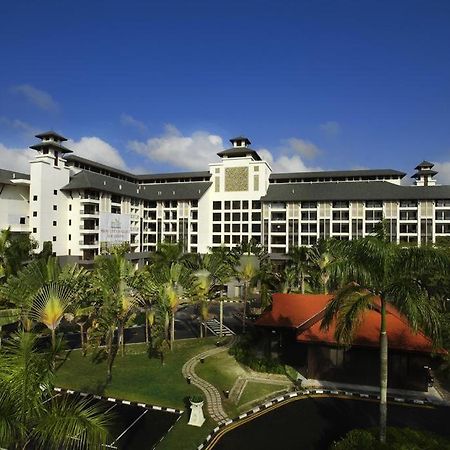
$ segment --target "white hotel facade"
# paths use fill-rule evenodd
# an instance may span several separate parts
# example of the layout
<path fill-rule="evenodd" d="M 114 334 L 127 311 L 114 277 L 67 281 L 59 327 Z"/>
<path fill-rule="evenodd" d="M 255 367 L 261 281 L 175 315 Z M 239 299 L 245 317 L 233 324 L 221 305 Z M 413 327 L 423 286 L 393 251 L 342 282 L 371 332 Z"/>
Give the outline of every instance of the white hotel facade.
<path fill-rule="evenodd" d="M 129 241 L 132 252 L 131 258 L 142 261 L 157 249 L 159 241 L 182 242 L 186 251 L 206 253 L 210 247 L 235 245 L 252 239 L 262 244 L 273 257 L 283 259 L 292 246 L 311 245 L 321 238 L 353 239 L 371 234 L 375 225 L 384 217 L 388 222 L 392 242 L 422 244 L 450 238 L 450 185 L 437 185 L 432 163 L 424 161 L 416 167 L 414 185 L 401 185 L 405 173 L 391 169 L 282 173 L 273 173 L 270 165 L 259 156 L 245 136 L 231 139 L 232 147 L 219 153 L 220 161 L 209 164 L 209 171 L 136 175 L 76 156 L 64 144 L 66 138 L 52 131 L 36 135 L 40 142 L 30 147 L 35 151 L 28 174 L 0 169 L 0 229 L 10 227 L 12 231 L 30 233 L 42 250 L 43 242 L 51 241 L 54 254 L 89 262 L 107 245 Z"/>

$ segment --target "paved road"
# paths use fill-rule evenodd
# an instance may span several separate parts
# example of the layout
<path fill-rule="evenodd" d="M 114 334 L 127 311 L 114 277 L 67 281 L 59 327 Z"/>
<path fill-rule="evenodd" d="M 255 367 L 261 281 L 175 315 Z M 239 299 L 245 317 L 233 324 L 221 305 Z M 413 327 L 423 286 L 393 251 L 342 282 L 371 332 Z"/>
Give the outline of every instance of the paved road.
<path fill-rule="evenodd" d="M 196 315 L 195 306 L 188 305 L 181 308 L 176 314 L 175 329 L 175 339 L 181 339 L 199 337 L 199 323 Z M 237 303 L 224 303 L 224 324 L 235 332 L 241 332 L 241 322 L 233 316 L 242 309 L 242 305 Z M 139 326 L 125 329 L 125 343 L 136 343 L 145 341 L 145 333 L 144 326 Z M 79 332 L 73 333 L 65 333 L 64 337 L 67 341 L 70 348 L 79 348 L 81 344 Z M 210 308 L 210 315 L 219 317 L 219 304 L 212 304 Z"/>
<path fill-rule="evenodd" d="M 378 423 L 378 403 L 372 401 L 326 397 L 318 397 L 297 400 L 280 407 L 258 417 L 228 432 L 212 447 L 207 449 L 222 450 L 234 450 L 238 449 L 255 450 L 291 449 L 298 450 L 324 450 L 329 448 L 330 443 L 343 435 L 351 429 L 361 427 L 376 427 Z M 407 406 L 403 406 L 396 404 L 390 404 L 388 410 L 388 425 L 426 429 L 433 432 L 450 436 L 450 429 L 448 425 L 450 414 L 450 407 L 435 407 L 431 408 Z"/>

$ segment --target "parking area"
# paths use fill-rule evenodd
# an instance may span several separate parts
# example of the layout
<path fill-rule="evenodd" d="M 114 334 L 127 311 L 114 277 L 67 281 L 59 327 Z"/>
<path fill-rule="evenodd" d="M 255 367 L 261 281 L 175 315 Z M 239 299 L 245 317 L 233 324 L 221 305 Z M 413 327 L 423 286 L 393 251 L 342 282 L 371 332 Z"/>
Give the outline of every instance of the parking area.
<path fill-rule="evenodd" d="M 113 419 L 111 429 L 110 438 L 106 447 L 110 449 L 122 449 L 133 450 L 152 449 L 175 423 L 180 415 L 178 411 L 168 408 L 154 407 L 147 405 L 133 403 L 111 398 L 107 399 L 96 396 L 76 393 L 72 391 L 61 391 L 58 395 L 71 395 L 86 399 L 90 402 L 98 404 L 107 412 L 111 413 Z"/>

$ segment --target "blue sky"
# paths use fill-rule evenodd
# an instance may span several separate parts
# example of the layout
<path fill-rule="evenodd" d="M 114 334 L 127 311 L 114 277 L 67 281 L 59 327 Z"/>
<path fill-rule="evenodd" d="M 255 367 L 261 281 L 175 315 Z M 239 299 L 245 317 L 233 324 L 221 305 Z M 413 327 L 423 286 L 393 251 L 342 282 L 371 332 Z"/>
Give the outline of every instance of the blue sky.
<path fill-rule="evenodd" d="M 392 167 L 410 172 L 424 158 L 437 162 L 444 181 L 450 181 L 450 1 L 233 1 L 83 1 L 69 2 L 43 1 L 7 1 L 0 3 L 0 167 L 24 165 L 25 148 L 33 142 L 32 133 L 52 128 L 73 139 L 70 143 L 78 154 L 133 170 L 154 172 L 201 168 L 214 160 L 215 154 L 234 135 L 245 134 L 277 170 L 289 170 Z"/>

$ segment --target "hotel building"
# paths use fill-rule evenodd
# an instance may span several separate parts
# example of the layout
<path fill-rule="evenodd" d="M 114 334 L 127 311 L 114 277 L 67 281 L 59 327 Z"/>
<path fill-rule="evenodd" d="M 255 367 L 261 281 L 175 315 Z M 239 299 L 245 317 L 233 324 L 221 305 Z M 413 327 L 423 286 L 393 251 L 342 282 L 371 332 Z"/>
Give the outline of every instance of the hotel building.
<path fill-rule="evenodd" d="M 252 240 L 262 244 L 273 257 L 283 259 L 291 247 L 314 244 L 319 238 L 355 239 L 373 233 L 375 225 L 383 218 L 388 221 L 390 238 L 393 242 L 420 245 L 450 238 L 450 185 L 437 185 L 432 163 L 424 161 L 415 168 L 414 185 L 402 185 L 405 172 L 389 169 L 333 171 L 291 173 L 273 173 L 271 168 L 250 145 L 250 140 L 242 136 L 231 139 L 232 147 L 217 153 L 221 160 L 210 164 L 207 171 L 136 175 L 77 156 L 64 145 L 66 138 L 50 130 L 35 136 L 41 141 L 30 147 L 35 153 L 28 174 L 0 169 L 0 229 L 11 227 L 12 232 L 29 232 L 42 249 L 43 243 L 50 240 L 55 254 L 85 261 L 91 260 L 109 245 L 128 241 L 135 259 L 142 261 L 156 250 L 159 242 L 183 242 L 184 251 L 206 253 L 210 247 L 231 246 Z"/>

